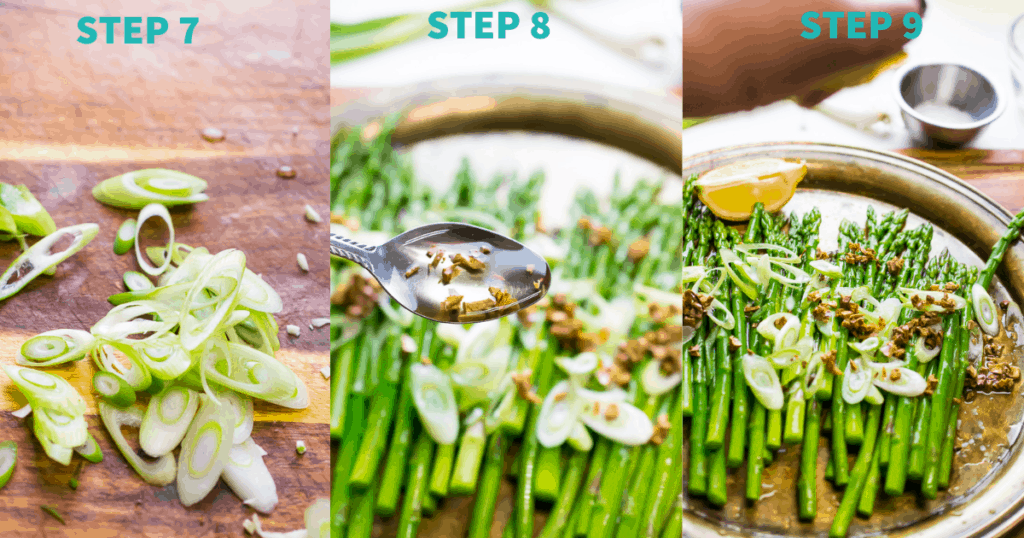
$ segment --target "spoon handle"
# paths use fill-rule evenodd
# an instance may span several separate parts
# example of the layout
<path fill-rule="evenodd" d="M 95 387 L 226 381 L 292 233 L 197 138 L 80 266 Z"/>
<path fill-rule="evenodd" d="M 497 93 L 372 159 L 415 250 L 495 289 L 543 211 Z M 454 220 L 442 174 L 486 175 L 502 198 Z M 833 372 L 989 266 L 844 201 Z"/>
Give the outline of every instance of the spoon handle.
<path fill-rule="evenodd" d="M 355 262 L 373 274 L 374 270 L 369 260 L 369 255 L 377 248 L 372 246 L 368 246 L 351 240 L 332 232 L 330 235 L 330 251 L 332 255 L 338 256 Z"/>

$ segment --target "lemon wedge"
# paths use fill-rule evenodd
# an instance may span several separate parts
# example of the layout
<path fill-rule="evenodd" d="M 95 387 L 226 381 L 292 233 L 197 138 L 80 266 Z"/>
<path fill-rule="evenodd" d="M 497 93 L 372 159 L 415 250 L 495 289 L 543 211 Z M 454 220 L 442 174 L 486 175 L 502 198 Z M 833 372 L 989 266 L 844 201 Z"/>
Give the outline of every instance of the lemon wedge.
<path fill-rule="evenodd" d="M 807 168 L 804 162 L 792 162 L 776 158 L 761 158 L 739 163 L 732 164 L 710 171 L 696 181 L 695 185 L 700 200 L 720 219 L 732 221 L 743 221 L 749 219 L 755 204 L 760 201 L 768 212 L 779 211 L 792 197 L 798 184 L 806 176 Z"/>

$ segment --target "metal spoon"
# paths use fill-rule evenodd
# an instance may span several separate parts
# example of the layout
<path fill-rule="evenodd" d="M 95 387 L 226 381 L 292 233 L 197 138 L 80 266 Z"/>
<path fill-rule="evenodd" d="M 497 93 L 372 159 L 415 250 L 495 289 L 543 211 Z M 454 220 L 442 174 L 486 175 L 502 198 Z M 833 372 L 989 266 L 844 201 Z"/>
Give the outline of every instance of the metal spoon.
<path fill-rule="evenodd" d="M 409 230 L 378 246 L 366 246 L 332 232 L 330 243 L 331 254 L 356 262 L 372 274 L 388 294 L 403 307 L 422 317 L 443 323 L 473 323 L 502 317 L 528 307 L 540 300 L 550 287 L 551 271 L 543 257 L 514 240 L 490 230 L 462 223 L 435 223 Z M 457 254 L 482 262 L 482 268 L 471 269 L 464 261 L 457 266 L 452 259 Z M 446 285 L 442 281 L 443 271 L 454 267 L 459 269 Z M 502 291 L 510 296 L 502 301 Z"/>

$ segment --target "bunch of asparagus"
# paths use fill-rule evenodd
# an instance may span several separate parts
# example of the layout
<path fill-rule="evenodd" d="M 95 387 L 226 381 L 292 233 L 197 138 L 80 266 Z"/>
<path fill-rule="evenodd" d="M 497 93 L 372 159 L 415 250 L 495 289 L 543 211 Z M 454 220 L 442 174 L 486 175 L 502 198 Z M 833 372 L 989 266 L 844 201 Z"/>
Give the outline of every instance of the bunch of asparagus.
<path fill-rule="evenodd" d="M 632 402 L 654 420 L 663 419 L 671 426 L 662 442 L 629 447 L 597 436 L 591 450 L 541 446 L 535 434 L 540 404 L 518 397 L 490 432 L 481 427 L 463 427 L 455 444 L 439 445 L 428 434 L 415 411 L 409 384 L 409 365 L 426 358 L 443 370 L 453 363 L 456 352 L 435 333 L 436 324 L 420 319 L 402 319 L 378 303 L 369 312 L 339 304 L 332 307 L 332 435 L 336 441 L 332 502 L 332 536 L 360 538 L 370 537 L 375 517 L 399 516 L 398 537 L 415 537 L 423 517 L 430 517 L 449 496 L 475 496 L 467 534 L 471 538 L 489 537 L 492 524 L 504 525 L 504 537 L 533 538 L 535 507 L 551 507 L 539 537 L 680 537 L 682 532 L 682 410 L 679 387 L 662 396 L 647 396 L 635 375 L 624 388 Z M 418 218 L 469 222 L 503 232 L 523 241 L 544 232 L 537 205 L 543 175 L 537 174 L 524 181 L 499 177 L 486 184 L 474 179 L 466 163 L 447 192 L 441 194 L 415 181 L 410 169 L 388 142 L 390 131 L 386 125 L 381 135 L 366 143 L 357 130 L 337 143 L 332 162 L 332 220 L 356 228 L 398 234 Z M 677 206 L 656 203 L 659 185 L 643 181 L 628 191 L 616 185 L 607 214 L 600 211 L 598 199 L 589 191 L 578 194 L 570 216 L 583 225 L 566 229 L 553 236 L 567 254 L 552 267 L 562 279 L 591 280 L 603 299 L 633 295 L 634 282 L 677 293 L 682 260 L 682 229 Z M 533 332 L 530 338 L 513 337 L 509 372 L 532 371 L 532 390 L 541 400 L 564 375 L 555 365 L 556 357 L 576 354 L 552 333 L 550 316 L 532 327 L 513 317 L 514 332 Z M 499 487 L 506 475 L 517 482 L 513 515 L 509 521 L 496 521 Z M 667 323 L 642 313 L 630 329 L 629 338 L 636 338 Z M 360 269 L 341 260 L 333 260 L 333 285 L 344 286 Z M 594 245 L 592 230 L 600 222 L 614 239 Z M 649 249 L 640 257 L 630 251 L 639 241 Z M 576 307 L 585 311 L 590 305 L 584 297 Z"/>
<path fill-rule="evenodd" d="M 829 288 L 808 294 L 803 285 L 786 285 L 773 278 L 759 286 L 753 297 L 743 292 L 735 278 L 725 275 L 714 294 L 736 321 L 731 329 L 722 328 L 709 315 L 683 317 L 694 333 L 684 355 L 683 412 L 689 418 L 687 491 L 717 506 L 726 504 L 726 472 L 746 464 L 746 500 L 756 502 L 761 494 L 763 469 L 782 445 L 799 445 L 802 451 L 797 488 L 800 520 L 813 520 L 817 513 L 816 471 L 820 439 L 824 431 L 831 440 L 826 476 L 837 488 L 845 488 L 830 531 L 831 537 L 845 536 L 855 512 L 869 518 L 880 487 L 890 496 L 903 495 L 909 478 L 919 482 L 922 496 L 932 498 L 949 485 L 958 417 L 967 372 L 969 341 L 980 336 L 969 299 L 963 309 L 948 309 L 936 316 L 941 320 L 941 352 L 930 362 L 915 356 L 921 332 L 905 331 L 905 354 L 884 349 L 871 352 L 883 361 L 898 358 L 929 383 L 923 395 L 911 397 L 885 393 L 881 401 L 849 404 L 842 395 L 843 375 L 850 375 L 851 347 L 877 334 L 856 323 L 854 318 L 831 314 L 824 332 L 815 318 L 846 308 L 854 312 L 867 305 L 838 295 L 836 290 L 866 286 L 877 301 L 896 296 L 901 288 L 967 292 L 976 282 L 987 289 L 1006 249 L 1019 235 L 1024 213 L 1015 217 L 982 270 L 961 264 L 945 251 L 931 257 L 932 227 L 927 224 L 906 230 L 907 210 L 878 215 L 869 207 L 863 227 L 844 220 L 839 231 L 839 251 L 830 255 L 817 250 L 820 215 L 815 209 L 800 217 L 768 214 L 757 204 L 743 234 L 714 217 L 696 198 L 692 176 L 684 187 L 683 217 L 685 224 L 683 263 L 694 275 L 723 267 L 721 253 L 738 245 L 759 243 L 780 246 L 802 255 L 802 269 L 811 274 L 814 259 L 832 259 L 842 274 L 826 280 Z M 755 328 L 766 316 L 787 311 L 801 319 L 799 338 L 813 338 L 815 350 L 825 352 L 831 364 L 816 379 L 805 359 L 778 372 L 786 403 L 781 409 L 769 410 L 753 397 L 741 364 L 746 354 L 770 355 L 772 346 Z M 906 303 L 900 310 L 892 340 L 900 339 L 900 328 L 914 327 L 914 320 L 926 314 Z M 684 316 L 704 307 L 710 295 L 684 294 Z M 857 451 L 851 467 L 850 452 Z"/>

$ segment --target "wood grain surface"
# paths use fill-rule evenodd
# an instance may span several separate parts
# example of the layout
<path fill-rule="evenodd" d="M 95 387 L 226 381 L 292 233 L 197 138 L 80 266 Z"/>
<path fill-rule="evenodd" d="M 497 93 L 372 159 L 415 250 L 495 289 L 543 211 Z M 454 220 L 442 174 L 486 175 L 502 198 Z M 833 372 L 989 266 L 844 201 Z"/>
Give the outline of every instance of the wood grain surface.
<path fill-rule="evenodd" d="M 328 315 L 327 224 L 311 224 L 302 217 L 305 203 L 327 216 L 329 124 L 327 81 L 328 5 L 310 0 L 283 3 L 260 0 L 167 1 L 159 2 L 41 0 L 0 4 L 0 181 L 27 184 L 60 226 L 89 222 L 100 224 L 100 233 L 88 247 L 59 266 L 54 277 L 41 276 L 20 294 L 0 304 L 0 363 L 11 363 L 23 340 L 37 333 L 57 328 L 87 329 L 110 309 L 106 296 L 122 291 L 121 273 L 137 267 L 133 256 L 112 254 L 113 235 L 121 222 L 137 213 L 103 206 L 91 198 L 91 187 L 110 176 L 141 168 L 164 166 L 207 179 L 210 201 L 172 211 L 177 241 L 215 251 L 237 247 L 247 254 L 247 265 L 280 293 L 286 306 L 278 316 L 282 346 L 278 356 L 308 384 L 311 407 L 300 413 L 257 403 L 253 439 L 269 453 L 266 461 L 276 481 L 280 504 L 264 521 L 267 531 L 303 528 L 303 512 L 315 498 L 329 495 L 328 384 L 318 371 L 328 363 L 328 329 L 309 330 L 310 319 Z M 155 488 L 140 481 L 118 452 L 92 410 L 88 424 L 104 451 L 104 462 L 91 465 L 76 457 L 68 468 L 46 459 L 26 420 L 13 419 L 8 411 L 25 403 L 6 377 L 0 375 L 0 440 L 13 439 L 19 444 L 19 462 L 13 478 L 0 493 L 0 535 L 7 537 L 164 537 L 244 536 L 241 523 L 252 513 L 221 483 L 203 502 L 186 509 L 179 504 L 174 486 Z M 123 45 L 123 24 L 117 27 L 114 44 L 103 44 L 103 27 L 96 44 L 78 44 L 77 20 L 83 16 L 162 16 L 170 22 L 168 32 L 146 45 Z M 71 380 L 94 409 L 87 389 L 94 367 L 84 361 L 51 370 Z M 199 17 L 192 45 L 185 45 L 181 16 Z M 0 243 L 0 270 L 18 255 L 14 243 Z M 226 140 L 211 144 L 199 135 L 205 127 L 221 128 Z M 43 503 L 57 507 L 68 523 L 65 527 L 39 510 Z M 280 179 L 274 170 L 288 164 L 299 172 L 295 180 Z M 310 273 L 301 272 L 295 260 L 300 251 L 309 259 Z M 301 326 L 302 335 L 294 339 L 283 332 L 286 324 Z M 303 457 L 295 454 L 295 442 L 302 439 L 309 448 Z M 81 482 L 76 492 L 66 486 L 73 474 Z"/>

